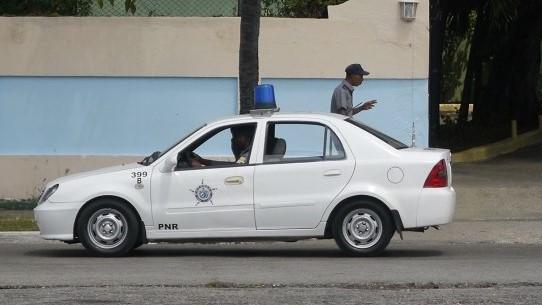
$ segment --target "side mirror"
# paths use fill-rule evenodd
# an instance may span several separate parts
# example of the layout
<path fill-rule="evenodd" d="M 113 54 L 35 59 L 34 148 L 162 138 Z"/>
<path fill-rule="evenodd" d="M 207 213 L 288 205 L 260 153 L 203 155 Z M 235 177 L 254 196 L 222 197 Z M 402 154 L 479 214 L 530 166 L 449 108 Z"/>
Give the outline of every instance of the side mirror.
<path fill-rule="evenodd" d="M 177 155 L 175 154 L 173 154 L 167 158 L 163 163 L 160 169 L 160 172 L 164 173 L 173 171 L 177 165 L 178 164 L 177 159 Z"/>

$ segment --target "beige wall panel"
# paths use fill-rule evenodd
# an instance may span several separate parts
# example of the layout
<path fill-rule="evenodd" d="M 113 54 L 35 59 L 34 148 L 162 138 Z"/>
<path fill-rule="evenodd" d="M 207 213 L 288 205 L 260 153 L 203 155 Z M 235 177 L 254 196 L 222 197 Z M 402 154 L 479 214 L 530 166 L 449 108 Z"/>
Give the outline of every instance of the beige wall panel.
<path fill-rule="evenodd" d="M 0 17 L 0 42 L 3 51 L 0 60 L 0 75 L 47 76 L 51 75 L 74 76 L 175 76 L 198 77 L 236 77 L 238 73 L 239 18 L 157 17 L 80 17 Z M 411 23 L 400 20 L 398 0 L 351 0 L 341 5 L 329 8 L 330 19 L 262 18 L 260 41 L 260 69 L 262 77 L 284 77 L 333 78 L 342 77 L 344 67 L 351 62 L 360 62 L 370 71 L 373 78 L 428 78 L 428 0 L 420 1 L 417 19 Z"/>
<path fill-rule="evenodd" d="M 328 78 L 337 78 L 344 77 L 344 69 L 349 63 L 358 62 L 371 73 L 370 78 L 428 78 L 428 33 L 424 32 L 415 35 L 418 26 L 413 24 L 407 24 L 410 28 L 400 34 L 395 31 L 383 31 L 375 33 L 375 29 L 357 22 L 339 21 L 331 23 L 327 20 L 318 20 L 304 19 L 296 20 L 296 25 L 291 25 L 278 19 L 269 19 L 261 30 L 261 36 L 267 38 L 260 41 L 260 77 Z"/>
<path fill-rule="evenodd" d="M 143 157 L 109 156 L 0 156 L 0 167 L 4 173 L 9 173 L 9 175 L 4 175 L 0 183 L 0 198 L 4 198 L 25 199 L 38 197 L 46 182 L 52 181 L 53 179 L 70 174 L 116 165 L 139 161 Z"/>
<path fill-rule="evenodd" d="M 396 29 L 403 28 L 405 22 L 400 17 L 400 9 L 399 0 L 351 0 L 339 5 L 328 6 L 329 20 L 335 21 L 340 20 L 360 21 L 360 22 L 381 28 Z M 429 0 L 418 0 L 417 16 L 415 21 L 411 22 L 406 22 L 407 24 L 412 23 L 429 24 Z M 384 20 L 389 22 L 384 24 Z"/>
<path fill-rule="evenodd" d="M 3 75 L 50 75 L 113 76 L 231 76 L 237 65 L 237 59 L 234 55 L 238 51 L 239 27 L 237 18 L 124 18 L 93 17 L 84 18 L 70 17 L 48 18 L 32 17 L 30 18 L 0 18 L 0 41 L 5 45 L 0 63 L 0 70 Z"/>

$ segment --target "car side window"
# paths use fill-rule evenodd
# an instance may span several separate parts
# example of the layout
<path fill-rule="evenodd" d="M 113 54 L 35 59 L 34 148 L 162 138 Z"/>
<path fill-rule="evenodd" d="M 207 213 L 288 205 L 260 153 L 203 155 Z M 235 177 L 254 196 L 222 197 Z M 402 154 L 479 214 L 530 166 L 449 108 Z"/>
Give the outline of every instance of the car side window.
<path fill-rule="evenodd" d="M 326 129 L 325 150 L 326 150 L 325 154 L 325 158 L 328 159 L 342 159 L 346 156 L 345 155 L 344 149 L 340 141 L 337 136 L 331 129 L 327 128 Z"/>
<path fill-rule="evenodd" d="M 232 150 L 230 146 L 232 135 L 229 128 L 221 131 L 194 149 L 193 152 L 198 155 L 207 159 L 217 161 L 221 161 L 234 162 L 235 158 Z"/>
<path fill-rule="evenodd" d="M 222 127 L 214 130 L 201 137 L 184 150 L 179 153 L 177 169 L 213 167 L 238 166 L 248 164 L 253 143 L 256 127 L 255 123 L 241 124 Z"/>
<path fill-rule="evenodd" d="M 334 132 L 326 126 L 320 124 L 314 123 L 282 122 L 268 123 L 266 134 L 266 139 L 264 159 L 264 163 L 281 162 L 304 162 L 343 159 L 345 155 L 343 147 L 340 141 Z"/>

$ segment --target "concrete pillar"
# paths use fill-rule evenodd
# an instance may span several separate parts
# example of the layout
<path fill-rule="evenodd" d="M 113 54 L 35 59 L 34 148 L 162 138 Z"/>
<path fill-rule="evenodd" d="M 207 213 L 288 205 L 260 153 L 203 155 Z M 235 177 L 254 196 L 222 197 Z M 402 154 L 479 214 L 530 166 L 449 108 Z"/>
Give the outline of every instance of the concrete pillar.
<path fill-rule="evenodd" d="M 512 120 L 511 123 L 511 134 L 512 138 L 517 138 L 517 122 L 516 120 Z"/>

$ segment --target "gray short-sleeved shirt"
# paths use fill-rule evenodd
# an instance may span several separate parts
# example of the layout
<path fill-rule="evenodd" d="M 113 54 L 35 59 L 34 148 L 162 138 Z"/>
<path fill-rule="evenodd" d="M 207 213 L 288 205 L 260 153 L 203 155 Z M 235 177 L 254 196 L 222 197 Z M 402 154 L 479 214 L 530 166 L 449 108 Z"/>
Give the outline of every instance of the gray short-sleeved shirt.
<path fill-rule="evenodd" d="M 341 114 L 341 109 L 345 110 L 348 116 L 352 117 L 353 113 L 353 107 L 352 96 L 354 89 L 352 85 L 345 80 L 343 80 L 334 90 L 331 101 L 331 105 L 330 112 L 335 113 Z"/>

